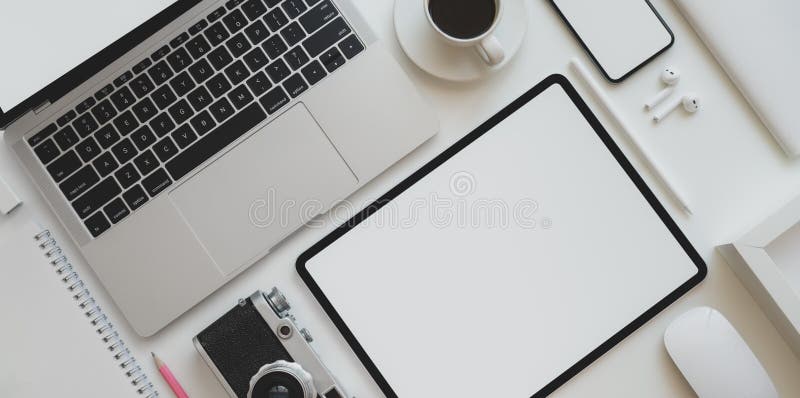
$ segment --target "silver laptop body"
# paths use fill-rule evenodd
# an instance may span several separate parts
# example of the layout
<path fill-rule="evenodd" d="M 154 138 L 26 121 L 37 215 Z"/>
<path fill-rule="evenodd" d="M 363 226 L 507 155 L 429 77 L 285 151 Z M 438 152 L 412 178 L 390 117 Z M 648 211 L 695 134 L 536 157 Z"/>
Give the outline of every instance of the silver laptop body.
<path fill-rule="evenodd" d="M 263 67 L 270 89 L 244 80 L 219 97 L 228 100 L 211 110 L 200 105 L 178 106 L 189 94 L 180 95 L 179 82 L 154 83 L 151 91 L 134 99 L 155 98 L 160 87 L 169 84 L 177 97 L 153 118 L 130 111 L 137 119 L 121 119 L 123 111 L 91 131 L 78 113 L 63 127 L 56 122 L 107 86 L 128 87 L 139 74 L 152 74 L 140 65 L 153 54 L 165 46 L 184 49 L 186 39 L 207 34 L 199 26 L 210 27 L 225 18 L 211 15 L 222 7 L 226 16 L 241 10 L 247 19 L 228 18 L 223 25 L 234 31 L 237 23 L 249 23 L 252 9 L 244 13 L 245 2 L 207 1 L 200 2 L 85 82 L 56 101 L 26 113 L 7 127 L 5 138 L 124 315 L 141 336 L 152 335 L 269 252 L 271 248 L 314 217 L 327 211 L 436 133 L 439 122 L 395 61 L 348 0 L 308 0 L 307 9 L 286 10 L 288 22 L 303 31 L 287 32 L 270 30 L 269 35 L 281 35 L 288 46 L 278 57 L 291 67 L 287 77 Z M 84 128 L 97 145 L 77 149 L 54 139 L 64 127 Z M 245 56 L 236 57 L 236 43 L 227 43 L 237 32 L 228 32 L 230 37 L 206 50 L 208 54 L 224 45 L 233 56 L 232 66 Z M 87 113 L 102 121 L 108 116 L 101 93 Z M 176 127 L 147 139 L 137 136 L 140 127 L 162 128 L 171 121 Z M 214 75 L 225 73 L 229 82 L 236 82 L 236 71 L 224 67 Z M 70 178 L 82 172 L 90 177 L 83 187 Z M 109 171 L 100 158 L 118 160 L 119 166 Z M 134 68 L 140 71 L 120 84 L 119 77 Z M 210 79 L 199 84 L 191 73 L 194 86 L 211 89 Z M 309 58 L 288 54 L 301 47 Z M 112 93 L 114 108 L 126 99 Z M 268 11 L 284 6 L 262 1 Z M 118 137 L 102 129 L 114 124 Z M 77 146 L 87 140 L 80 131 Z M 167 65 L 179 62 L 172 53 Z M 139 158 L 149 150 L 158 155 Z M 128 138 L 134 145 L 118 146 Z M 125 134 L 131 123 L 139 127 Z M 283 97 L 272 90 L 283 87 Z M 328 39 L 305 42 L 326 35 Z M 183 112 L 193 115 L 184 121 Z M 79 156 L 66 154 L 74 149 Z"/>

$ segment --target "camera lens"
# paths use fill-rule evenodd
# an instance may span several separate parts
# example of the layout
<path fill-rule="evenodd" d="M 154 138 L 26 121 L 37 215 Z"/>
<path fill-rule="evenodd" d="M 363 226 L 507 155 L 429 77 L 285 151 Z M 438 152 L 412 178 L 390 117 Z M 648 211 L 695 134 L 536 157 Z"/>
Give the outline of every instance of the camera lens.
<path fill-rule="evenodd" d="M 286 373 L 280 372 L 274 372 L 263 377 L 257 382 L 253 388 L 251 398 L 305 398 L 306 396 L 298 380 Z"/>
<path fill-rule="evenodd" d="M 251 380 L 251 387 L 247 398 L 316 398 L 317 394 L 310 374 L 303 369 L 299 364 L 287 362 L 282 360 L 264 366 L 259 371 Z"/>

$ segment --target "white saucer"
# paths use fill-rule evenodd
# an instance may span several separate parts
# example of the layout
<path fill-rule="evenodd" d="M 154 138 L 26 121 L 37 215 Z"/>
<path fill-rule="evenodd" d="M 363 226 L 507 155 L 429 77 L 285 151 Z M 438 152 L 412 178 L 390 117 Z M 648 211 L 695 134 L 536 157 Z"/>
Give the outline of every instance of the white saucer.
<path fill-rule="evenodd" d="M 506 66 L 518 51 L 526 35 L 529 16 L 525 0 L 507 0 L 504 4 L 503 16 L 494 34 L 505 48 L 506 56 L 503 62 L 493 67 L 487 65 L 474 48 L 460 48 L 446 44 L 429 23 L 423 5 L 423 0 L 395 0 L 394 17 L 395 30 L 400 44 L 406 54 L 418 67 L 432 75 L 445 80 L 463 82 L 477 80 Z"/>

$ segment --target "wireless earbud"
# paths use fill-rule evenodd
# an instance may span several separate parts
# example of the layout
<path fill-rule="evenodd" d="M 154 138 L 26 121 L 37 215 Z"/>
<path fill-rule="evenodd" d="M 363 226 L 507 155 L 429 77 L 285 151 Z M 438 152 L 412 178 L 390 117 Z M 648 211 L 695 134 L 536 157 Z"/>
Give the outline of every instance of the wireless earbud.
<path fill-rule="evenodd" d="M 674 87 L 680 79 L 680 71 L 673 67 L 668 66 L 662 71 L 661 78 L 662 82 L 668 86 L 662 90 L 653 98 L 645 103 L 645 109 L 650 110 L 662 102 L 674 92 Z"/>
<path fill-rule="evenodd" d="M 697 95 L 690 93 L 681 98 L 677 98 L 672 102 L 655 111 L 653 118 L 654 122 L 659 122 L 680 106 L 682 105 L 685 110 L 690 113 L 694 113 L 698 111 L 700 107 L 700 104 Z"/>

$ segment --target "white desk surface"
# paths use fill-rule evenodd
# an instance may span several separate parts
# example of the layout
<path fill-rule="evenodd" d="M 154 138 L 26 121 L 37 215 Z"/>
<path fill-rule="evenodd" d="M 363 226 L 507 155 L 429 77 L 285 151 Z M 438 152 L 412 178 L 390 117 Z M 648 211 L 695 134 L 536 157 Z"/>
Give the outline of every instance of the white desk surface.
<path fill-rule="evenodd" d="M 350 198 L 355 203 L 368 203 L 505 105 L 551 73 L 565 73 L 626 152 L 709 265 L 708 279 L 558 390 L 555 397 L 615 396 L 636 397 L 664 397 L 693 396 L 692 391 L 672 363 L 663 347 L 662 335 L 669 322 L 684 311 L 701 304 L 716 307 L 732 321 L 764 365 L 783 397 L 800 396 L 800 363 L 715 249 L 716 245 L 735 239 L 770 213 L 800 193 L 800 161 L 789 161 L 670 0 L 652 1 L 676 34 L 674 47 L 619 86 L 604 85 L 632 126 L 688 197 L 695 214 L 690 219 L 677 208 L 635 156 L 612 123 L 581 84 L 567 72 L 567 60 L 576 55 L 588 63 L 589 59 L 545 0 L 530 0 L 530 27 L 525 44 L 508 68 L 487 80 L 470 84 L 449 84 L 427 76 L 406 59 L 394 37 L 392 19 L 393 0 L 354 0 L 376 31 L 439 113 L 443 127 L 439 135 Z M 335 226 L 299 231 L 267 257 L 151 339 L 139 339 L 125 324 L 72 244 L 63 241 L 65 234 L 13 158 L 8 146 L 0 146 L 0 172 L 25 200 L 23 207 L 58 232 L 64 246 L 118 324 L 142 361 L 149 365 L 146 354 L 153 350 L 166 360 L 192 397 L 225 397 L 224 392 L 190 343 L 192 336 L 253 291 L 278 286 L 285 292 L 300 320 L 314 335 L 316 349 L 352 395 L 362 398 L 382 396 L 293 270 L 296 257 Z M 642 109 L 643 101 L 662 87 L 657 76 L 665 64 L 675 65 L 684 72 L 678 91 L 695 91 L 702 96 L 704 108 L 692 117 L 678 111 L 656 128 Z M 165 396 L 171 396 L 151 366 L 150 371 Z M 7 283 L 6 289 L 24 289 Z"/>

